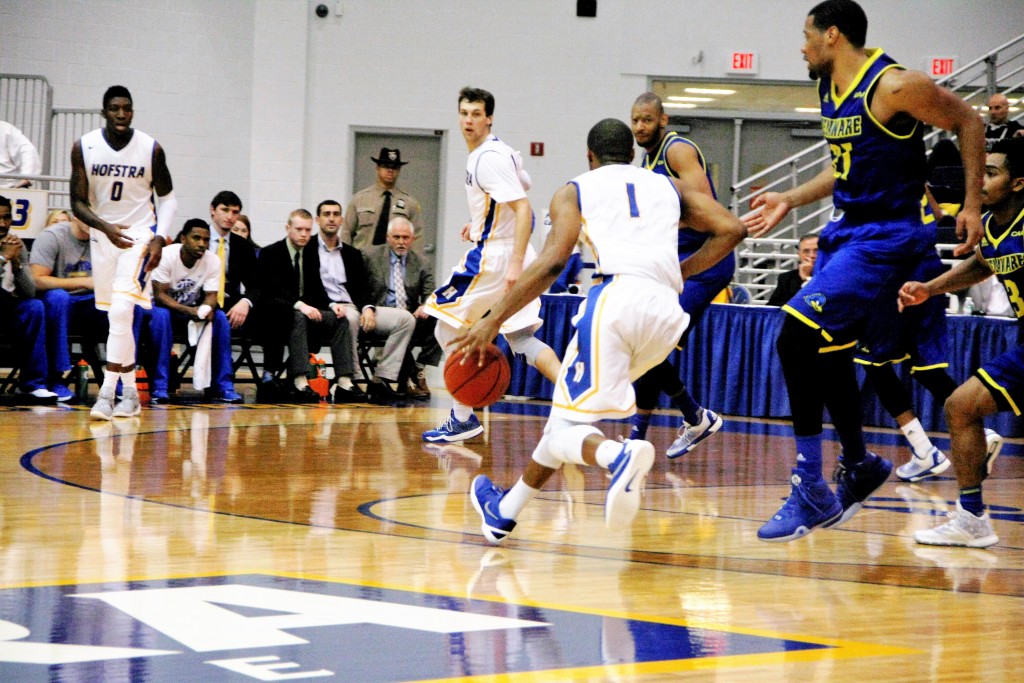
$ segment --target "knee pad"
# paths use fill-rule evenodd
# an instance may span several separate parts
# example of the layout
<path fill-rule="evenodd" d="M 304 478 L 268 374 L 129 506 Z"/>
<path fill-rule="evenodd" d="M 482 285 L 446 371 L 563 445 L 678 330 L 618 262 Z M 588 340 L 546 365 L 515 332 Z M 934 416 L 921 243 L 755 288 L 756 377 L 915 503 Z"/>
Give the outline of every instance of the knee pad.
<path fill-rule="evenodd" d="M 539 354 L 549 347 L 540 340 L 535 337 L 531 331 L 522 330 L 505 336 L 513 353 L 523 356 L 529 365 L 535 366 L 536 360 Z"/>

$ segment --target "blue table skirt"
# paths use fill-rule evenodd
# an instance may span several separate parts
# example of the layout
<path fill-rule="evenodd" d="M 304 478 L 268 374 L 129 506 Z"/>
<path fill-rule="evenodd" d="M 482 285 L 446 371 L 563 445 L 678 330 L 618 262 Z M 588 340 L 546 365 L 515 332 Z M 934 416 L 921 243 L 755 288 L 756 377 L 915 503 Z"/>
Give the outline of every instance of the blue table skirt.
<path fill-rule="evenodd" d="M 736 416 L 784 418 L 789 416 L 789 403 L 775 344 L 785 314 L 775 307 L 712 304 L 690 337 L 687 348 L 672 355 L 672 361 L 680 370 L 681 378 L 700 403 L 726 414 Z M 963 382 L 982 362 L 1018 345 L 1017 323 L 1009 319 L 978 316 L 949 316 L 950 374 L 957 383 Z M 537 335 L 561 357 L 573 333 L 571 321 L 583 297 L 571 295 L 543 295 L 541 315 L 546 321 Z M 942 411 L 926 390 L 910 378 L 909 368 L 897 367 L 904 384 L 912 391 L 914 408 L 927 431 L 947 431 Z M 518 358 L 513 362 L 509 395 L 550 399 L 554 387 L 537 372 Z M 863 389 L 864 421 L 866 425 L 894 427 L 895 422 L 880 405 L 869 385 Z M 1024 436 L 1024 422 L 1010 413 L 1001 413 L 986 422 L 1005 436 Z M 662 395 L 659 406 L 669 407 L 668 398 Z M 864 372 L 857 370 L 863 387 Z"/>

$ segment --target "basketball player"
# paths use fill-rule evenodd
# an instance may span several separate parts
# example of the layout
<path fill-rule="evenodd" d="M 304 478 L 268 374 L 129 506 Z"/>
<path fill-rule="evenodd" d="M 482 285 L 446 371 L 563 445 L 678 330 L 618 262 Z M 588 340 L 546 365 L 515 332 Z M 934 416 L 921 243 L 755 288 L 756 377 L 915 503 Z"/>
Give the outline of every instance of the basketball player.
<path fill-rule="evenodd" d="M 557 191 L 550 205 L 552 228 L 541 253 L 503 299 L 453 342 L 451 351 L 465 351 L 465 362 L 482 362 L 484 350 L 503 324 L 547 288 L 562 271 L 578 240 L 593 252 L 597 282 L 589 289 L 557 378 L 549 421 L 522 477 L 508 492 L 496 487 L 485 474 L 473 479 L 470 497 L 481 518 L 483 535 L 497 545 L 514 529 L 519 513 L 557 469 L 566 463 L 596 465 L 609 470 L 612 476 L 605 503 L 606 526 L 616 530 L 629 524 L 637 512 L 644 481 L 654 462 L 654 447 L 644 440 L 609 441 L 592 423 L 599 420 L 628 418 L 636 409 L 632 381 L 665 359 L 689 321 L 677 300 L 685 279 L 722 261 L 746 235 L 741 223 L 713 199 L 681 182 L 632 166 L 633 136 L 625 122 L 605 118 L 590 130 L 587 141 L 590 170 Z M 680 264 L 676 252 L 681 217 L 693 229 L 711 235 L 695 253 Z"/>
<path fill-rule="evenodd" d="M 648 91 L 637 98 L 631 112 L 632 130 L 636 143 L 646 149 L 640 165 L 656 173 L 680 179 L 694 190 L 717 199 L 705 158 L 696 144 L 674 132 L 667 132 L 668 116 L 663 109 L 661 97 Z M 666 359 L 639 379 L 636 384 L 637 412 L 632 419 L 631 439 L 644 439 L 660 392 L 665 392 L 684 417 L 677 437 L 667 450 L 668 458 L 682 456 L 721 428 L 722 420 L 717 414 L 700 406 L 681 383 L 678 370 Z M 690 331 L 698 322 L 708 305 L 731 281 L 735 268 L 735 255 L 729 254 L 714 266 L 688 280 L 679 300 L 680 305 L 690 316 L 690 323 L 676 348 L 682 348 Z M 681 261 L 696 251 L 708 239 L 708 235 L 688 228 L 679 231 L 678 256 Z"/>
<path fill-rule="evenodd" d="M 983 423 L 983 417 L 1002 411 L 1012 411 L 1019 416 L 1024 405 L 1024 346 L 1019 346 L 982 365 L 944 404 L 951 437 L 951 456 L 960 490 L 955 512 L 949 514 L 950 520 L 934 529 L 915 532 L 915 540 L 921 544 L 980 548 L 994 545 L 998 540 L 985 509 L 982 494 L 982 482 L 991 472 L 996 455 L 987 447 Z M 984 233 L 977 251 L 952 269 L 925 283 L 913 281 L 905 283 L 899 293 L 900 307 L 919 305 L 936 295 L 969 287 L 995 274 L 1004 286 L 1019 322 L 1024 316 L 1024 301 L 1020 298 L 1024 287 L 1024 137 L 996 142 L 987 157 L 982 198 L 988 211 L 982 218 Z"/>
<path fill-rule="evenodd" d="M 135 307 L 152 308 L 149 274 L 159 264 L 162 248 L 167 242 L 177 204 L 163 149 L 151 136 L 132 128 L 133 106 L 131 94 L 124 86 L 112 86 L 104 93 L 102 114 L 106 126 L 86 134 L 74 144 L 71 155 L 72 171 L 70 187 L 72 208 L 77 218 L 91 227 L 92 263 L 97 308 L 108 311 L 109 323 L 106 370 L 98 398 L 90 416 L 97 419 L 139 415 L 141 408 L 135 384 L 135 342 L 132 329 Z M 122 399 L 114 406 L 116 384 L 120 378 L 123 386 Z M 158 208 L 154 209 L 153 194 L 159 197 Z"/>
<path fill-rule="evenodd" d="M 818 527 L 841 524 L 850 519 L 889 476 L 893 464 L 865 450 L 859 392 L 851 358 L 851 347 L 869 331 L 871 319 L 895 307 L 897 290 L 934 245 L 922 224 L 921 201 L 924 196 L 925 154 L 922 138 L 923 123 L 958 133 L 964 165 L 966 197 L 957 221 L 957 232 L 968 239 L 956 252 L 967 253 L 980 240 L 980 195 L 984 130 L 979 116 L 970 106 L 922 73 L 905 69 L 881 50 L 864 48 L 868 18 L 854 0 L 827 0 L 814 7 L 805 21 L 803 53 L 813 76 L 819 80 L 823 132 L 831 150 L 832 166 L 811 180 L 786 192 L 761 194 L 751 203 L 757 211 L 746 220 L 752 235 L 760 236 L 776 225 L 793 208 L 831 196 L 835 207 L 832 219 L 821 234 L 814 277 L 782 308 L 788 315 L 776 342 L 789 394 L 798 456 L 791 479 L 792 493 L 780 510 L 757 531 L 761 541 L 795 540 Z M 835 474 L 836 494 L 829 488 L 822 475 L 822 415 L 827 405 L 843 449 Z M 895 335 L 881 330 L 870 341 L 873 352 L 885 355 L 896 345 Z"/>
<path fill-rule="evenodd" d="M 463 231 L 463 237 L 474 243 L 445 284 L 438 287 L 424 305 L 424 311 L 438 320 L 434 333 L 443 349 L 454 337 L 458 329 L 477 320 L 502 297 L 537 256 L 529 243 L 533 216 L 522 178 L 528 178 L 519 166 L 517 153 L 490 132 L 493 120 L 494 98 L 489 91 L 466 87 L 459 92 L 458 103 L 460 127 L 470 153 L 467 161 L 466 186 L 471 222 Z M 500 330 L 514 353 L 523 355 L 526 361 L 552 382 L 557 378 L 559 360 L 551 348 L 533 336 L 542 323 L 539 317 L 540 301 L 535 299 L 504 323 Z M 438 427 L 423 433 L 423 440 L 430 442 L 452 442 L 465 440 L 483 433 L 483 427 L 469 406 L 453 401 L 453 407 L 448 419 Z"/>

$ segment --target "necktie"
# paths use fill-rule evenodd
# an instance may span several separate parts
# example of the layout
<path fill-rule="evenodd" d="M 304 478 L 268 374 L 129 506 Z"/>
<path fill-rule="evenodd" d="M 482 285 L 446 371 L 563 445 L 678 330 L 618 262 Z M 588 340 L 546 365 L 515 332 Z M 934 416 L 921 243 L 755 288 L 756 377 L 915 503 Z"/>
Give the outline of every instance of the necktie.
<path fill-rule="evenodd" d="M 391 199 L 391 191 L 385 190 L 383 194 L 384 198 L 375 231 L 372 243 L 374 245 L 379 245 L 386 242 L 387 226 L 390 219 Z"/>
<path fill-rule="evenodd" d="M 293 264 L 294 275 L 297 287 L 299 297 L 301 298 L 303 294 L 303 284 L 301 274 L 301 268 L 300 263 L 301 251 L 296 251 Z"/>
<path fill-rule="evenodd" d="M 219 241 L 217 250 L 217 254 L 220 260 L 220 270 L 219 285 L 217 297 L 218 307 L 224 308 L 225 294 L 226 270 L 225 245 L 225 238 L 222 236 Z"/>
<path fill-rule="evenodd" d="M 404 284 L 404 270 L 400 259 L 396 259 L 392 265 L 392 281 L 395 295 L 396 307 L 401 310 L 407 310 L 407 295 Z"/>

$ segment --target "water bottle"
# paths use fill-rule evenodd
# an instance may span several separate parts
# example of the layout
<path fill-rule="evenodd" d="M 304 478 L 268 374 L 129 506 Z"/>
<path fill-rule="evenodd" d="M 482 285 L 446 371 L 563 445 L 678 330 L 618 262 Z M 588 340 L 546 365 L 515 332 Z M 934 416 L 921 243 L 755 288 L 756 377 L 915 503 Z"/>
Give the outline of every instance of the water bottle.
<path fill-rule="evenodd" d="M 969 296 L 965 297 L 961 311 L 963 315 L 971 315 L 974 313 L 974 309 L 975 305 L 972 298 Z"/>
<path fill-rule="evenodd" d="M 85 359 L 80 359 L 75 366 L 75 395 L 77 400 L 82 403 L 86 402 L 88 398 L 89 366 Z"/>

